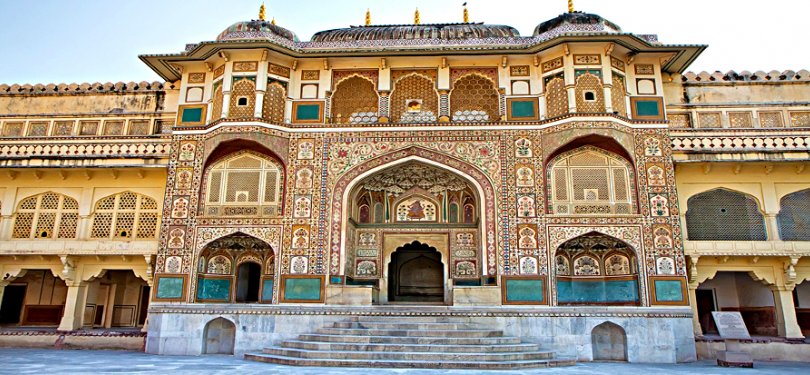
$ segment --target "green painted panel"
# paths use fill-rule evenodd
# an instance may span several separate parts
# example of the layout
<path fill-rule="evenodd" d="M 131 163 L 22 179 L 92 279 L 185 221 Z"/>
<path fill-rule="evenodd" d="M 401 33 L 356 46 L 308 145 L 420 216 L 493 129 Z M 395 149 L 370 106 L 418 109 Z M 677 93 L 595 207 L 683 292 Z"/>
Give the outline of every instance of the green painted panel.
<path fill-rule="evenodd" d="M 175 299 L 182 298 L 183 294 L 184 284 L 184 277 L 161 277 L 158 281 L 156 296 L 157 298 L 168 299 Z"/>
<path fill-rule="evenodd" d="M 195 108 L 184 108 L 182 113 L 181 122 L 185 123 L 189 123 L 189 122 L 193 123 L 202 122 L 203 120 L 202 116 L 203 108 L 199 107 Z"/>
<path fill-rule="evenodd" d="M 298 300 L 319 301 L 321 298 L 321 278 L 287 278 L 284 284 L 284 292 L 285 300 Z"/>
<path fill-rule="evenodd" d="M 321 105 L 319 104 L 302 104 L 297 106 L 296 115 L 296 119 L 300 121 L 316 121 L 320 119 Z"/>
<path fill-rule="evenodd" d="M 209 300 L 219 300 L 226 301 L 230 300 L 230 294 L 231 280 L 227 279 L 212 279 L 198 278 L 197 297 L 198 299 Z"/>
<path fill-rule="evenodd" d="M 655 294 L 657 301 L 666 302 L 683 302 L 686 298 L 683 296 L 682 281 L 678 280 L 654 280 Z"/>
<path fill-rule="evenodd" d="M 636 112 L 638 116 L 660 116 L 661 114 L 659 110 L 659 102 L 656 100 L 639 100 L 635 102 L 636 104 Z"/>
<path fill-rule="evenodd" d="M 533 118 L 536 116 L 535 109 L 533 101 L 511 101 L 511 114 L 512 118 Z"/>
<path fill-rule="evenodd" d="M 638 302 L 638 286 L 636 280 L 611 280 L 607 281 L 597 280 L 576 280 L 572 281 L 564 280 L 557 280 L 557 288 L 558 302 L 563 303 L 615 303 Z"/>
<path fill-rule="evenodd" d="M 544 286 L 541 279 L 506 279 L 506 301 L 511 302 L 531 302 L 542 303 L 544 294 Z"/>
<path fill-rule="evenodd" d="M 340 276 L 330 276 L 330 284 L 343 284 L 343 278 Z"/>
<path fill-rule="evenodd" d="M 274 280 L 272 279 L 265 279 L 264 281 L 263 279 L 262 291 L 262 295 L 261 297 L 262 301 L 267 302 L 272 302 L 273 294 L 273 290 Z"/>

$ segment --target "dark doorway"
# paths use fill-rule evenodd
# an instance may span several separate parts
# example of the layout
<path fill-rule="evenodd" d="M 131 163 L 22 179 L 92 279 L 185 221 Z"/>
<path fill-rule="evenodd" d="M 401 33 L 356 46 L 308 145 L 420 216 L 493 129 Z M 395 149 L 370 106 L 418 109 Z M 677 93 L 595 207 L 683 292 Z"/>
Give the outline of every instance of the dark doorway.
<path fill-rule="evenodd" d="M 254 303 L 259 301 L 259 294 L 261 275 L 261 267 L 258 263 L 246 262 L 239 265 L 237 273 L 237 281 L 236 302 Z"/>
<path fill-rule="evenodd" d="M 142 286 L 141 297 L 140 305 L 139 306 L 138 325 L 143 326 L 146 321 L 148 313 L 148 308 L 150 296 L 150 288 L 147 284 L 146 286 Z"/>
<path fill-rule="evenodd" d="M 696 302 L 699 321 L 703 334 L 717 334 L 718 332 L 711 313 L 716 310 L 715 297 L 713 289 L 696 289 Z"/>
<path fill-rule="evenodd" d="M 23 307 L 27 285 L 7 285 L 3 293 L 2 301 L 0 307 L 0 324 L 19 324 Z"/>
<path fill-rule="evenodd" d="M 414 242 L 401 247 L 393 253 L 389 267 L 389 282 L 388 299 L 392 302 L 444 302 L 444 269 L 441 259 L 441 254 L 434 248 L 414 240 Z"/>

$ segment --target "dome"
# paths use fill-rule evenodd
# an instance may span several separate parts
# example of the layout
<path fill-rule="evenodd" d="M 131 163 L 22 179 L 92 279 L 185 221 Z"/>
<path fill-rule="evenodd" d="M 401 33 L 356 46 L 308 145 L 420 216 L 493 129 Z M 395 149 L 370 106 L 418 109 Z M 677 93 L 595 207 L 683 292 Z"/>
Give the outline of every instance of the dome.
<path fill-rule="evenodd" d="M 554 36 L 567 33 L 590 32 L 597 32 L 620 33 L 622 32 L 620 27 L 614 23 L 605 19 L 599 15 L 581 12 L 572 12 L 562 14 L 556 18 L 543 22 L 536 27 L 533 36 Z"/>
<path fill-rule="evenodd" d="M 293 41 L 298 41 L 297 36 L 291 31 L 276 25 L 270 21 L 260 20 L 253 20 L 235 23 L 227 28 L 217 36 L 216 41 L 240 39 L 257 39 L 268 38 L 276 36 Z"/>
<path fill-rule="evenodd" d="M 450 24 L 421 24 L 387 25 L 353 26 L 346 28 L 321 31 L 312 36 L 312 42 L 341 42 L 375 40 L 416 39 L 470 39 L 520 37 L 519 33 L 514 27 L 503 25 L 489 25 L 481 23 L 454 23 Z"/>

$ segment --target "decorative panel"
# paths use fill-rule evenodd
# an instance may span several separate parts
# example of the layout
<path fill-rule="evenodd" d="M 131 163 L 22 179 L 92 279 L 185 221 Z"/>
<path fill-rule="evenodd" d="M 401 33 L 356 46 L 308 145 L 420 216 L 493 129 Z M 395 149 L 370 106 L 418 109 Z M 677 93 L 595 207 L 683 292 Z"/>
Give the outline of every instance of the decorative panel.
<path fill-rule="evenodd" d="M 205 124 L 206 119 L 206 115 L 207 105 L 179 105 L 178 108 L 178 113 L 177 124 L 180 126 L 188 126 L 201 125 Z"/>
<path fill-rule="evenodd" d="M 544 305 L 547 304 L 546 297 L 546 281 L 545 277 L 524 277 L 504 276 L 502 279 L 502 301 L 503 305 L 522 304 Z"/>
<path fill-rule="evenodd" d="M 765 128 L 779 128 L 784 127 L 784 118 L 782 112 L 758 112 L 760 123 L 760 127 Z"/>
<path fill-rule="evenodd" d="M 197 281 L 198 281 L 196 298 L 198 302 L 230 301 L 231 297 L 231 291 L 232 277 L 230 276 L 221 277 L 209 276 L 205 276 L 199 275 Z"/>
<path fill-rule="evenodd" d="M 282 303 L 323 303 L 324 299 L 324 275 L 282 275 L 281 279 Z"/>
<path fill-rule="evenodd" d="M 628 277 L 596 280 L 574 279 L 562 277 L 558 277 L 557 284 L 557 299 L 559 304 L 635 304 L 639 303 L 638 283 L 635 278 Z"/>
<path fill-rule="evenodd" d="M 652 301 L 651 301 L 653 305 L 681 305 L 685 306 L 689 304 L 686 288 L 686 280 L 684 277 L 670 276 L 650 276 L 650 285 Z"/>
<path fill-rule="evenodd" d="M 301 101 L 293 103 L 293 110 L 292 123 L 323 123 L 323 107 L 324 103 L 320 101 Z"/>
<path fill-rule="evenodd" d="M 649 120 L 663 120 L 664 116 L 663 101 L 661 97 L 631 97 L 632 119 Z"/>
<path fill-rule="evenodd" d="M 153 300 L 158 301 L 180 301 L 184 299 L 185 293 L 185 285 L 188 275 L 157 274 L 155 277 L 155 290 Z"/>
<path fill-rule="evenodd" d="M 255 90 L 256 86 L 255 77 L 244 77 L 242 78 L 234 78 L 234 80 L 230 95 L 230 103 L 228 115 L 229 118 L 250 118 L 254 117 L 254 113 L 256 102 L 256 97 Z"/>
<path fill-rule="evenodd" d="M 744 112 L 728 112 L 729 122 L 729 126 L 732 128 L 753 128 L 753 117 L 751 112 L 746 111 Z"/>
<path fill-rule="evenodd" d="M 539 118 L 538 109 L 538 102 L 536 98 L 507 98 L 507 119 L 510 121 L 527 121 L 536 120 Z"/>

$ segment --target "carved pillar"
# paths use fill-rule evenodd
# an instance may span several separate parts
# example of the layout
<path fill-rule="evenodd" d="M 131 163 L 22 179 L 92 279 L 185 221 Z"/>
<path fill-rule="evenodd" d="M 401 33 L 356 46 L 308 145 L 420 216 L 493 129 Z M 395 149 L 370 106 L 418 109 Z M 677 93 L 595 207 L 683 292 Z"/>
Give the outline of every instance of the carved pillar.
<path fill-rule="evenodd" d="M 65 305 L 62 319 L 58 328 L 58 331 L 72 331 L 82 327 L 84 311 L 87 298 L 87 285 L 80 281 L 72 281 L 65 280 L 68 287 Z"/>
<path fill-rule="evenodd" d="M 767 212 L 765 214 L 765 220 L 767 235 L 767 239 L 771 241 L 776 241 L 780 239 L 777 218 L 777 213 Z"/>
<path fill-rule="evenodd" d="M 575 113 L 577 112 L 576 103 L 576 86 L 574 85 L 568 85 L 566 86 L 568 101 L 569 113 Z"/>
<path fill-rule="evenodd" d="M 450 122 L 451 118 L 450 115 L 449 94 L 449 90 L 439 90 L 440 97 L 439 98 L 439 119 L 438 117 L 439 122 Z"/>
<path fill-rule="evenodd" d="M 792 292 L 794 287 L 792 284 L 788 286 L 774 286 L 771 288 L 773 292 L 776 312 L 778 336 L 791 339 L 804 339 L 801 329 L 798 324 Z"/>
<path fill-rule="evenodd" d="M 688 283 L 688 294 L 693 317 L 693 327 L 694 335 L 698 336 L 703 334 L 698 315 L 697 306 L 696 291 L 699 285 L 697 281 L 698 277 L 698 266 L 699 256 L 689 256 Z"/>
<path fill-rule="evenodd" d="M 378 111 L 379 121 L 381 123 L 388 123 L 390 116 L 390 100 L 389 96 L 390 92 L 388 91 L 379 91 Z"/>

